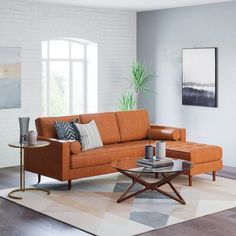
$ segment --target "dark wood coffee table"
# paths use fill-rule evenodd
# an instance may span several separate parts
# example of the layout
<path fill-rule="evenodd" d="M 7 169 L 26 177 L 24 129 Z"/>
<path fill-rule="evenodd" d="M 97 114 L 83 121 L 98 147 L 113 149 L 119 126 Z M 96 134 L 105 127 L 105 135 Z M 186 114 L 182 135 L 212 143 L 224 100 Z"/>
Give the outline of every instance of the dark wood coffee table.
<path fill-rule="evenodd" d="M 112 162 L 112 166 L 118 171 L 128 177 L 132 179 L 132 183 L 130 185 L 116 202 L 119 203 L 135 196 L 142 193 L 150 190 L 152 191 L 156 191 L 182 204 L 187 204 L 171 182 L 174 179 L 180 175 L 188 171 L 192 167 L 192 163 L 187 161 L 173 159 L 174 164 L 173 166 L 158 168 L 144 167 L 136 166 L 136 168 L 129 169 L 127 163 L 130 162 L 130 159 L 122 159 L 124 160 L 116 161 Z M 150 182 L 143 178 L 145 174 L 152 174 L 156 176 L 156 178 L 159 174 L 162 178 L 155 181 L 154 182 Z M 159 188 L 163 185 L 168 184 L 175 194 L 175 195 L 169 193 Z M 130 190 L 137 184 L 141 184 L 144 188 L 134 193 L 130 193 Z"/>

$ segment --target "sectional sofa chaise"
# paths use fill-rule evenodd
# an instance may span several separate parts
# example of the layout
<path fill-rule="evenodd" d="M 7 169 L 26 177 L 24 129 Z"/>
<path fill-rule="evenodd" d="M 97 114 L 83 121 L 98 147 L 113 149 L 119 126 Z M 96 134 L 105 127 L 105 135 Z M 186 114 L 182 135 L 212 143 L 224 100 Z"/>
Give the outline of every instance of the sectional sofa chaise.
<path fill-rule="evenodd" d="M 132 111 L 111 112 L 91 114 L 86 114 L 58 117 L 42 117 L 35 120 L 39 140 L 46 140 L 51 143 L 48 147 L 37 149 L 25 149 L 25 170 L 37 173 L 39 177 L 42 175 L 62 181 L 68 181 L 68 189 L 71 189 L 71 181 L 77 179 L 109 173 L 117 171 L 110 164 L 116 160 L 121 160 L 130 157 L 129 168 L 134 167 L 137 159 L 144 156 L 144 146 L 157 140 L 167 140 L 167 156 L 191 161 L 193 165 L 192 169 L 187 173 L 189 177 L 189 185 L 192 185 L 192 176 L 200 173 L 213 172 L 213 180 L 215 180 L 216 171 L 222 169 L 222 148 L 218 146 L 195 143 L 186 141 L 186 130 L 183 128 L 175 128 L 150 124 L 147 111 L 143 110 L 136 110 Z M 99 148 L 82 151 L 79 141 L 64 141 L 58 140 L 54 126 L 54 121 L 71 121 L 78 118 L 82 124 L 87 123 L 92 120 L 95 120 L 103 142 L 104 146 Z"/>

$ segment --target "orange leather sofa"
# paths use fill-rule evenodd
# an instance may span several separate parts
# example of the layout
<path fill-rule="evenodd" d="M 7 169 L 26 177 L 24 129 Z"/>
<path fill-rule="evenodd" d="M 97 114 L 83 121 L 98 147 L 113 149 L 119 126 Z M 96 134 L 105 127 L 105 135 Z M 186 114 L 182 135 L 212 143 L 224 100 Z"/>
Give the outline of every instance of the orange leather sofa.
<path fill-rule="evenodd" d="M 38 174 L 40 180 L 41 175 L 53 178 L 62 181 L 68 181 L 68 189 L 71 189 L 71 181 L 75 179 L 115 172 L 115 170 L 111 165 L 111 161 L 119 160 L 130 157 L 129 168 L 134 167 L 137 159 L 144 156 L 144 146 L 159 139 L 167 139 L 167 156 L 177 158 L 188 160 L 193 162 L 193 167 L 189 172 L 189 184 L 192 185 L 192 175 L 207 172 L 213 172 L 213 177 L 215 180 L 215 171 L 222 169 L 222 151 L 221 147 L 209 145 L 192 143 L 186 142 L 186 130 L 182 128 L 176 128 L 154 125 L 150 125 L 148 115 L 145 110 L 134 110 L 136 111 L 118 112 L 112 112 L 56 117 L 42 117 L 35 120 L 39 140 L 46 140 L 50 142 L 49 146 L 38 149 L 25 149 L 25 170 L 33 172 Z M 78 118 L 82 124 L 90 121 L 95 120 L 101 136 L 104 146 L 96 149 L 82 151 L 79 141 L 62 141 L 58 140 L 54 126 L 54 121 L 71 121 Z"/>

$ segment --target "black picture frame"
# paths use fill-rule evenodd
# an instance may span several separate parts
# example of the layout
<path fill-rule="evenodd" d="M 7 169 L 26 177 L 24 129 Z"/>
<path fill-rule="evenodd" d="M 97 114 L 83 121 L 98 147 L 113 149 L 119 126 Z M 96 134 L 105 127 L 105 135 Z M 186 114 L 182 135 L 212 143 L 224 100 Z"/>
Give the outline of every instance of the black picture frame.
<path fill-rule="evenodd" d="M 217 47 L 201 47 L 199 48 L 183 48 L 182 51 L 182 105 L 198 106 L 211 107 L 218 107 L 218 100 L 217 93 L 218 95 L 217 76 Z"/>

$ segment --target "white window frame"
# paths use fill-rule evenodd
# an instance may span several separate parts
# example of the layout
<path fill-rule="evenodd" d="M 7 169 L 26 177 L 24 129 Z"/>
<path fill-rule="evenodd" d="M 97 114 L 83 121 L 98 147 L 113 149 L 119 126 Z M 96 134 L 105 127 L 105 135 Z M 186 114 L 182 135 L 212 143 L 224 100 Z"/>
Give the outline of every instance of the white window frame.
<path fill-rule="evenodd" d="M 43 42 L 47 42 L 47 58 L 42 58 L 42 62 L 46 63 L 46 79 L 44 95 L 45 97 L 44 106 L 45 108 L 43 112 L 44 114 L 42 115 L 50 115 L 49 101 L 50 95 L 50 85 L 49 87 L 50 79 L 50 62 L 68 62 L 69 64 L 69 112 L 70 114 L 74 114 L 73 107 L 73 65 L 74 62 L 79 62 L 83 63 L 83 97 L 84 95 L 83 102 L 83 113 L 87 113 L 87 66 L 88 62 L 87 53 L 87 46 L 88 44 L 79 40 L 67 39 L 54 39 L 57 41 L 65 41 L 69 43 L 69 58 L 50 58 L 50 42 L 55 40 L 46 40 Z M 84 58 L 82 59 L 73 59 L 71 56 L 71 43 L 76 43 L 84 46 Z"/>

